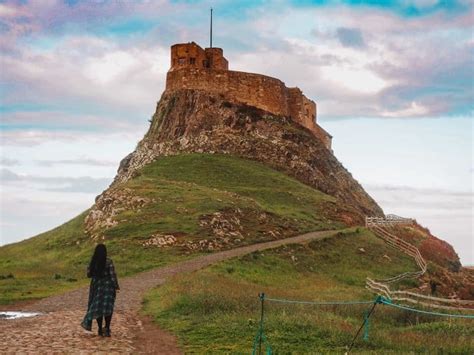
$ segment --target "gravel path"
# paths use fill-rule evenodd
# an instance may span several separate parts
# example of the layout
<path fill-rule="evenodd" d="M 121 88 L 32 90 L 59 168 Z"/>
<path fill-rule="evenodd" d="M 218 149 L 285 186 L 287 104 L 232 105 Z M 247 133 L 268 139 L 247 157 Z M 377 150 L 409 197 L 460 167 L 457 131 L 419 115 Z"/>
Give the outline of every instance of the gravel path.
<path fill-rule="evenodd" d="M 0 320 L 0 332 L 1 336 L 0 353 L 108 353 L 146 353 L 177 354 L 181 353 L 174 337 L 161 330 L 139 315 L 143 293 L 154 287 L 161 285 L 169 278 L 178 274 L 195 271 L 220 261 L 244 255 L 255 251 L 278 247 L 287 244 L 302 243 L 316 239 L 322 239 L 335 235 L 338 231 L 323 231 L 309 233 L 290 238 L 251 245 L 198 257 L 190 260 L 151 270 L 130 277 L 119 279 L 121 290 L 117 297 L 112 325 L 112 338 L 106 338 L 99 337 L 94 333 L 84 331 L 79 325 L 87 306 L 88 286 L 59 295 L 46 298 L 34 303 L 23 306 L 21 310 L 26 311 L 44 312 L 45 314 L 33 318 L 12 320 Z"/>

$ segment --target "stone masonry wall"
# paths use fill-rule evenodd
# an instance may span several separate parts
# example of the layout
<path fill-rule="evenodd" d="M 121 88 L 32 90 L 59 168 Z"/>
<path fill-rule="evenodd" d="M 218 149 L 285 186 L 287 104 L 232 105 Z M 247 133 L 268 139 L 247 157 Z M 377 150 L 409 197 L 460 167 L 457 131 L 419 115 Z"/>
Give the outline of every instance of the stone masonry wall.
<path fill-rule="evenodd" d="M 277 79 L 257 74 L 233 71 L 219 70 L 207 70 L 190 68 L 177 71 L 169 72 L 167 76 L 166 90 L 191 89 L 198 89 L 213 92 L 221 93 L 230 99 L 239 101 L 279 115 L 289 115 L 287 99 L 287 90 L 283 82 Z"/>
<path fill-rule="evenodd" d="M 187 68 L 167 72 L 166 91 L 182 89 L 196 89 L 223 94 L 227 99 L 241 102 L 261 109 L 277 115 L 289 116 L 298 123 L 311 130 L 316 136 L 322 140 L 327 148 L 331 150 L 331 136 L 316 124 L 316 104 L 304 96 L 299 88 L 287 88 L 283 82 L 278 79 L 258 74 L 224 70 L 211 70 L 191 68 Z"/>

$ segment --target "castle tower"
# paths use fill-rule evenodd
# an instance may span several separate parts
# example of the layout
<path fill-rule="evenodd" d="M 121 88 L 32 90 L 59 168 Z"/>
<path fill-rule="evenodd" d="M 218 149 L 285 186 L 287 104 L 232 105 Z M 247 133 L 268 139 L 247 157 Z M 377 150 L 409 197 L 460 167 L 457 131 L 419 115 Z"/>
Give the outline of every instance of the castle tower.
<path fill-rule="evenodd" d="M 205 69 L 224 70 L 228 70 L 228 61 L 223 55 L 223 50 L 220 48 L 208 48 L 204 49 L 194 42 L 190 42 L 188 43 L 176 44 L 171 47 L 171 62 L 170 71 L 172 71 L 186 68 Z"/>

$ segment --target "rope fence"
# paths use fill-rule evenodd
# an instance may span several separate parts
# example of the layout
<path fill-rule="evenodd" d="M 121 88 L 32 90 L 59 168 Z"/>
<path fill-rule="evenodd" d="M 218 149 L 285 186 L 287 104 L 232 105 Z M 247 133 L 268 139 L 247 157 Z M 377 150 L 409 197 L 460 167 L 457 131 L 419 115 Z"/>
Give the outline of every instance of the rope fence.
<path fill-rule="evenodd" d="M 470 319 L 474 319 L 474 314 L 460 314 L 436 312 L 423 310 L 405 306 L 395 303 L 389 298 L 379 295 L 373 301 L 361 300 L 316 301 L 292 300 L 266 297 L 265 293 L 260 293 L 259 298 L 261 305 L 261 317 L 258 331 L 254 341 L 252 355 L 260 355 L 264 354 L 269 355 L 274 354 L 269 341 L 266 336 L 264 330 L 264 307 L 265 301 L 270 302 L 284 304 L 289 304 L 323 306 L 328 306 L 333 305 L 337 306 L 358 305 L 371 305 L 371 307 L 364 312 L 363 320 L 361 325 L 358 329 L 351 342 L 347 347 L 347 355 L 352 349 L 360 333 L 364 328 L 363 340 L 368 342 L 369 336 L 369 320 L 377 305 L 383 305 L 406 311 L 439 317 L 455 318 Z"/>
<path fill-rule="evenodd" d="M 470 315 L 464 314 L 460 314 L 444 313 L 440 312 L 428 311 L 417 309 L 410 307 L 398 304 L 393 303 L 389 300 L 385 298 L 382 298 L 381 303 L 392 307 L 412 312 L 435 316 L 439 316 L 451 318 L 455 318 L 474 319 L 474 314 L 468 314 Z"/>
<path fill-rule="evenodd" d="M 266 301 L 282 303 L 298 304 L 319 305 L 345 305 L 366 304 L 373 304 L 373 301 L 343 301 L 323 302 L 303 301 L 295 300 L 277 299 L 269 298 L 265 298 Z"/>
<path fill-rule="evenodd" d="M 427 272 L 427 264 L 417 247 L 398 237 L 388 232 L 385 228 L 397 225 L 407 225 L 414 224 L 415 220 L 394 215 L 388 215 L 384 217 L 366 217 L 366 226 L 389 245 L 414 258 L 419 270 L 415 272 L 406 272 L 388 279 L 378 280 L 366 279 L 366 289 L 379 294 L 373 301 L 360 300 L 316 301 L 293 300 L 273 298 L 267 298 L 264 293 L 259 294 L 261 305 L 261 318 L 259 328 L 254 343 L 252 355 L 263 354 L 263 347 L 265 347 L 265 354 L 272 355 L 272 348 L 264 332 L 264 302 L 298 305 L 331 306 L 371 305 L 364 313 L 362 323 L 347 348 L 347 355 L 353 348 L 360 333 L 364 328 L 363 341 L 369 341 L 369 320 L 378 304 L 409 312 L 439 317 L 466 319 L 474 319 L 474 314 L 459 314 L 425 310 L 409 307 L 392 301 L 405 301 L 415 303 L 419 305 L 451 311 L 461 311 L 474 310 L 469 308 L 453 307 L 452 304 L 473 305 L 474 301 L 466 300 L 447 299 L 423 295 L 408 291 L 392 291 L 387 284 L 392 283 L 408 278 L 418 278 Z M 447 303 L 448 305 L 438 304 L 436 303 Z"/>

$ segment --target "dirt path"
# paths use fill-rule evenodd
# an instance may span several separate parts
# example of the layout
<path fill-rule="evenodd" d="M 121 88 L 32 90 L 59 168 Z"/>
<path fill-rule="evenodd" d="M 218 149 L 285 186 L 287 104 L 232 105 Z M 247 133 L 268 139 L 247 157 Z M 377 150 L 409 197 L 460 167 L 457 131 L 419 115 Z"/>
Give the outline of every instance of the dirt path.
<path fill-rule="evenodd" d="M 112 338 L 102 338 L 93 333 L 84 331 L 79 325 L 87 306 L 88 287 L 82 288 L 59 295 L 46 298 L 37 302 L 23 305 L 20 310 L 29 311 L 44 312 L 45 314 L 33 318 L 13 320 L 0 320 L 0 332 L 1 336 L 0 353 L 49 353 L 53 352 L 66 353 L 144 353 L 177 354 L 181 353 L 174 337 L 153 325 L 149 319 L 138 316 L 144 292 L 154 287 L 161 285 L 169 278 L 178 274 L 195 271 L 220 261 L 244 255 L 255 251 L 278 247 L 287 244 L 301 243 L 316 239 L 322 239 L 335 235 L 338 231 L 324 231 L 310 233 L 290 238 L 252 245 L 199 257 L 190 260 L 151 270 L 120 280 L 121 290 L 117 297 L 112 327 Z"/>

